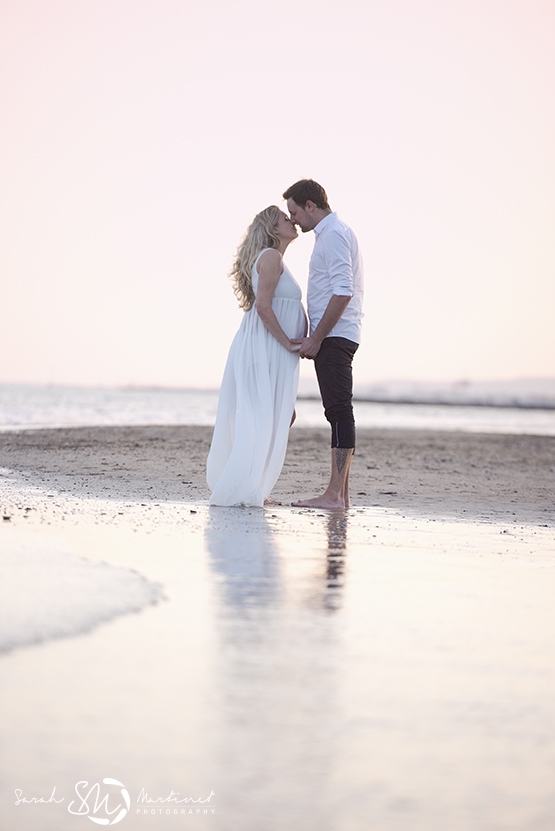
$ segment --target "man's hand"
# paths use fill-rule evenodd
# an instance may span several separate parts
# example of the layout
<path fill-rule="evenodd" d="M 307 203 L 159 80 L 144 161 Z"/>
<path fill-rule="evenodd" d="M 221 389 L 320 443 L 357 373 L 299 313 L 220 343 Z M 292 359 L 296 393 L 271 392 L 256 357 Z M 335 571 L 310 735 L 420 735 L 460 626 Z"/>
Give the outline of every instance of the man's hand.
<path fill-rule="evenodd" d="M 292 342 L 300 345 L 300 357 L 314 360 L 320 350 L 321 344 L 321 340 L 313 335 L 311 336 L 299 339 L 292 339 Z"/>
<path fill-rule="evenodd" d="M 313 332 L 311 336 L 292 340 L 292 342 L 300 345 L 300 357 L 314 360 L 320 350 L 323 340 L 337 323 L 346 309 L 351 299 L 351 295 L 332 295 L 323 316 Z"/>

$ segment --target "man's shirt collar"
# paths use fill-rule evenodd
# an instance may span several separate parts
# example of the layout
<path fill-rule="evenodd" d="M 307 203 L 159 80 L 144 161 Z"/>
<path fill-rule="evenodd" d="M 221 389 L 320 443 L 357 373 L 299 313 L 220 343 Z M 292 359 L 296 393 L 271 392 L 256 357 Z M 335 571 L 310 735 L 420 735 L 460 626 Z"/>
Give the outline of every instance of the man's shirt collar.
<path fill-rule="evenodd" d="M 332 212 L 326 215 L 313 229 L 317 237 L 332 220 L 336 217 L 336 212 Z"/>

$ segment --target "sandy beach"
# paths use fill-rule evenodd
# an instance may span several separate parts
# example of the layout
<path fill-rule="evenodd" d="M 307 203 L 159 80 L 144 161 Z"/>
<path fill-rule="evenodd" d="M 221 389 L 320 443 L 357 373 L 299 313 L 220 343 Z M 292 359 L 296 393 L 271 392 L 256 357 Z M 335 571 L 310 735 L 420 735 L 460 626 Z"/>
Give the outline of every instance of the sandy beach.
<path fill-rule="evenodd" d="M 201 427 L 99 427 L 0 433 L 0 562 L 2 570 L 2 707 L 1 816 L 9 831 L 78 831 L 88 817 L 112 822 L 120 810 L 122 829 L 204 828 L 208 831 L 277 831 L 293 827 L 308 831 L 499 831 L 548 831 L 555 818 L 555 543 L 555 438 L 414 431 L 360 431 L 352 478 L 352 509 L 338 514 L 289 508 L 290 500 L 319 488 L 327 479 L 327 430 L 293 429 L 284 470 L 273 494 L 284 506 L 265 509 L 209 509 L 203 471 L 212 429 Z M 82 782 L 98 788 L 98 809 Z"/>
<path fill-rule="evenodd" d="M 456 517 L 547 524 L 555 522 L 555 436 L 498 435 L 398 430 L 358 430 L 358 445 L 351 472 L 352 506 L 389 508 L 437 517 Z M 58 492 L 93 497 L 172 502 L 208 501 L 209 493 L 205 480 L 205 464 L 212 432 L 210 427 L 166 426 L 162 427 L 97 427 L 0 433 L 0 467 L 17 472 L 19 481 Z M 272 496 L 286 504 L 299 497 L 313 495 L 326 485 L 329 469 L 328 429 L 292 429 L 284 468 Z"/>

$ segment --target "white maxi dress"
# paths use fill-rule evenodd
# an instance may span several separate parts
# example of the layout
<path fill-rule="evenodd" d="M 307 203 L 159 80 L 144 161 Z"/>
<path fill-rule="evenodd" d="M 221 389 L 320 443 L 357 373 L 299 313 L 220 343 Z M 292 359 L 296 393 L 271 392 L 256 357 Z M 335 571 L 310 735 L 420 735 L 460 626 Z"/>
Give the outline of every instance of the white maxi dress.
<path fill-rule="evenodd" d="M 220 390 L 216 422 L 207 463 L 207 482 L 211 491 L 210 504 L 221 506 L 262 506 L 278 479 L 285 457 L 290 423 L 294 409 L 298 386 L 299 354 L 286 349 L 270 334 L 253 306 L 245 315 L 231 346 Z M 305 330 L 305 316 L 301 301 L 302 291 L 285 264 L 272 301 L 272 308 L 284 332 L 291 338 L 303 337 Z M 254 264 L 252 274 L 253 289 L 256 297 L 258 282 L 257 267 L 261 252 Z"/>

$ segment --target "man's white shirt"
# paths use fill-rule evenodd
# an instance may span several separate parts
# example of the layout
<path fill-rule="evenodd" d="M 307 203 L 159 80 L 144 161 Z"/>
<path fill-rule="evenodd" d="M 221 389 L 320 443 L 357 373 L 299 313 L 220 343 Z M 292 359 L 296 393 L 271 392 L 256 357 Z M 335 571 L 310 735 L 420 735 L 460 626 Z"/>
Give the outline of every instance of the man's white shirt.
<path fill-rule="evenodd" d="M 326 337 L 343 337 L 360 344 L 361 334 L 363 291 L 363 268 L 357 240 L 353 231 L 332 212 L 322 219 L 314 228 L 316 239 L 309 266 L 309 274 L 307 294 L 308 313 L 310 322 L 310 333 L 312 334 L 320 321 L 333 295 L 351 296 L 351 300 L 341 318 Z"/>

